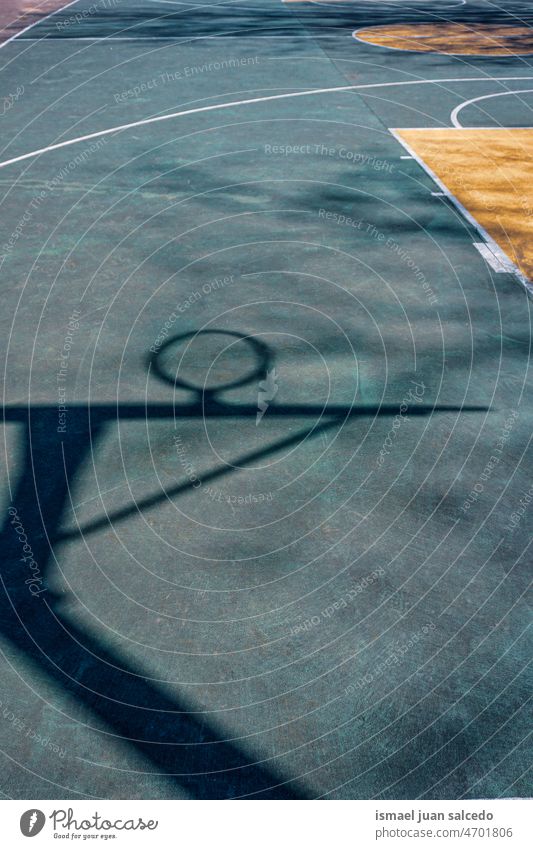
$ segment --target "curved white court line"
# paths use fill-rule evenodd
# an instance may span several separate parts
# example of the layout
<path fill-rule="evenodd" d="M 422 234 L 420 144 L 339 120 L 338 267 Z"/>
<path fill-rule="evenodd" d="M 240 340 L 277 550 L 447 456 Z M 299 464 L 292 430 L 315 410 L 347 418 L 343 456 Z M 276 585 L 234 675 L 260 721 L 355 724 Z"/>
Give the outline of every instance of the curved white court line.
<path fill-rule="evenodd" d="M 0 49 L 4 47 L 8 44 L 28 31 L 37 25 L 43 22 L 57 13 L 70 7 L 79 2 L 79 0 L 71 0 L 68 3 L 50 12 L 27 26 L 4 41 L 0 45 Z M 15 19 L 10 26 L 19 19 Z"/>
<path fill-rule="evenodd" d="M 351 91 L 387 87 L 463 82 L 487 82 L 487 76 L 470 78 L 448 78 L 424 80 L 413 80 L 342 86 L 307 90 L 233 101 L 194 108 L 140 120 L 91 133 L 34 150 L 7 160 L 0 162 L 0 169 L 39 155 L 79 143 L 126 130 L 190 115 L 263 102 L 347 91 Z M 511 77 L 492 77 L 491 80 L 533 80 L 533 76 L 513 76 Z"/>
<path fill-rule="evenodd" d="M 533 89 L 526 89 L 522 90 L 513 90 L 488 94 L 465 101 L 457 106 L 452 112 L 450 116 L 450 121 L 454 127 L 465 129 L 459 121 L 457 117 L 461 110 L 466 107 L 481 101 L 497 97 L 512 95 L 518 95 L 524 93 L 529 93 L 533 92 Z M 471 129 L 478 129 L 476 126 Z"/>

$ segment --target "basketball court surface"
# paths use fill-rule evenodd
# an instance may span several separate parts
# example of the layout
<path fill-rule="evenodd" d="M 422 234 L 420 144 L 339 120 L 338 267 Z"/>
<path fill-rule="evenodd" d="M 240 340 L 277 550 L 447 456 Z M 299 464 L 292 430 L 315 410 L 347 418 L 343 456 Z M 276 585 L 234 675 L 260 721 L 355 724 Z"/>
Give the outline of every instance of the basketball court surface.
<path fill-rule="evenodd" d="M 356 2 L 119 0 L 13 3 L 2 10 L 0 60 L 2 69 L 0 258 L 4 384 L 0 729 L 2 733 L 0 792 L 9 799 L 97 798 L 469 799 L 530 796 L 531 454 L 532 389 L 529 375 L 533 281 L 533 18 L 530 3 L 477 0 L 360 0 Z"/>

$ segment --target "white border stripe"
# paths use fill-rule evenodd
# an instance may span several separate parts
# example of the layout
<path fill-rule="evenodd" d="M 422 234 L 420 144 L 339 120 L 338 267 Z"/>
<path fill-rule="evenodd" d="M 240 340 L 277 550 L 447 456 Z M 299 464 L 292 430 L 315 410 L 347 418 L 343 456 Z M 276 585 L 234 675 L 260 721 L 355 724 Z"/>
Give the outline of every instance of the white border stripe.
<path fill-rule="evenodd" d="M 0 168 L 49 152 L 82 142 L 112 134 L 126 130 L 190 115 L 257 103 L 324 94 L 372 89 L 376 88 L 447 83 L 468 82 L 487 82 L 487 76 L 471 78 L 450 78 L 398 81 L 383 83 L 353 85 L 315 89 L 279 94 L 222 103 L 199 107 L 141 120 L 98 131 L 41 148 L 4 161 L 0 163 Z M 497 80 L 533 79 L 532 75 L 519 76 L 491 78 Z"/>
<path fill-rule="evenodd" d="M 493 255 L 498 259 L 501 264 L 506 266 L 509 273 L 513 273 L 524 287 L 528 295 L 533 299 L 533 285 L 517 266 L 507 255 L 493 238 L 458 199 L 414 150 L 399 134 L 403 130 L 400 128 L 389 128 L 390 132 L 396 139 L 412 156 L 416 161 L 431 178 L 462 215 L 477 231 L 482 237 Z M 467 132 L 473 129 L 477 130 L 481 128 L 445 128 L 457 132 Z M 407 131 L 415 128 L 403 128 Z M 511 129 L 501 127 L 498 129 Z M 427 128 L 416 128 L 422 130 Z"/>
<path fill-rule="evenodd" d="M 70 7 L 80 0 L 71 0 L 68 3 L 52 11 L 43 17 L 37 20 L 32 23 L 1 43 L 0 44 L 0 49 L 4 47 L 37 25 L 45 21 L 57 13 Z M 43 39 L 36 39 L 37 41 L 41 41 Z"/>
<path fill-rule="evenodd" d="M 501 258 L 493 253 L 490 246 L 485 242 L 474 242 L 473 244 L 488 265 L 497 273 L 514 273 L 513 263 L 505 256 L 505 262 L 502 262 Z"/>
<path fill-rule="evenodd" d="M 486 100 L 504 96 L 517 95 L 533 92 L 533 89 L 525 89 L 523 90 L 510 90 L 502 92 L 497 92 L 466 100 L 455 107 L 450 116 L 450 122 L 454 127 L 467 129 L 460 122 L 457 117 L 462 110 L 467 107 Z M 470 127 L 470 129 L 479 129 L 476 127 Z M 515 126 L 511 129 L 517 129 Z"/>

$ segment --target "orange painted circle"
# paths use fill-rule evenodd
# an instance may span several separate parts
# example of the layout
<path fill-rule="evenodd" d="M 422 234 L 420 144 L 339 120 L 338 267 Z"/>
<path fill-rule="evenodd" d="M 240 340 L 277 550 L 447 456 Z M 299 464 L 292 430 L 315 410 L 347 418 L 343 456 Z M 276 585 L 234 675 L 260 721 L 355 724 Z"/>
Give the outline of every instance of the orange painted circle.
<path fill-rule="evenodd" d="M 443 23 L 441 24 L 395 24 L 362 29 L 355 32 L 353 37 L 372 45 L 408 51 L 441 53 L 455 55 L 507 56 L 533 54 L 533 29 L 523 26 L 492 24 L 475 24 Z"/>

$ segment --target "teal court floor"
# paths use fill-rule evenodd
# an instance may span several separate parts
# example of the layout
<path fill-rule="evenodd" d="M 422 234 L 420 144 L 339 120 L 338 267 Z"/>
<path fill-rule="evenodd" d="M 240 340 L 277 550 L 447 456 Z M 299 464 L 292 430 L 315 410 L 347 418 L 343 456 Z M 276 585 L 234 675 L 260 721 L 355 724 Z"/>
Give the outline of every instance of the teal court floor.
<path fill-rule="evenodd" d="M 22 26 L 9 22 L 0 51 L 3 102 L 0 172 L 1 335 L 4 359 L 0 722 L 2 759 L 0 792 L 9 799 L 102 798 L 465 799 L 531 796 L 529 767 L 531 619 L 531 289 L 527 268 L 477 218 L 475 188 L 449 184 L 400 131 L 532 127 L 533 71 L 528 51 L 529 4 L 510 1 L 502 12 L 483 0 L 317 2 L 130 0 L 79 0 L 51 13 L 34 4 Z M 418 26 L 462 25 L 461 38 L 488 38 L 482 24 L 520 28 L 499 51 L 456 53 L 452 33 L 449 49 L 410 50 Z M 364 41 L 354 31 L 406 26 L 399 48 Z M 507 184 L 499 189 L 497 211 L 508 203 Z M 527 169 L 532 149 L 515 153 Z M 523 205 L 522 226 L 530 228 L 531 210 Z"/>

